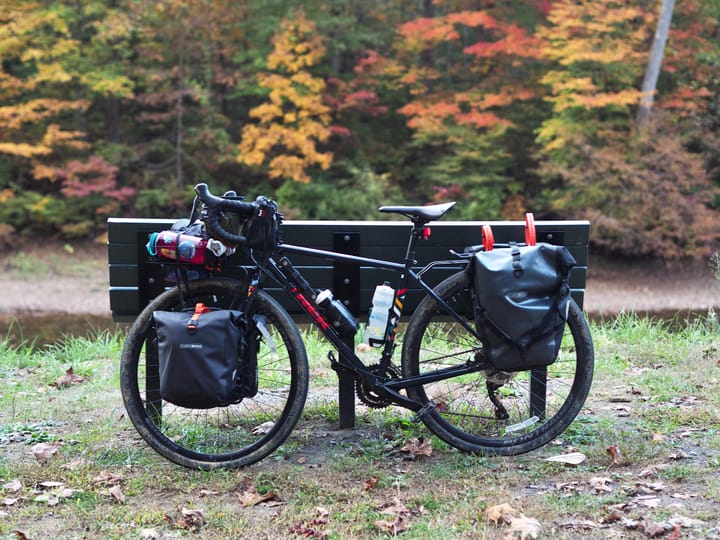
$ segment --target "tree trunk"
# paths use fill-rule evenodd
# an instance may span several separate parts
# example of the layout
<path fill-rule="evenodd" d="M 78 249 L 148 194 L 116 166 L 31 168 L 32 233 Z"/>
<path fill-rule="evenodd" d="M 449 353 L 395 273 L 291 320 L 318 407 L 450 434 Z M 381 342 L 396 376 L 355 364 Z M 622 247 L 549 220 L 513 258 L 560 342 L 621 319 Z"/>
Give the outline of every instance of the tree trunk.
<path fill-rule="evenodd" d="M 182 143 L 183 143 L 183 101 L 185 89 L 184 87 L 185 53 L 184 49 L 185 45 L 185 30 L 184 25 L 180 31 L 179 42 L 178 88 L 177 89 L 176 112 L 176 180 L 179 188 L 182 189 L 184 183 L 183 174 Z"/>
<path fill-rule="evenodd" d="M 640 129 L 649 119 L 654 99 L 654 95 L 662 62 L 670 25 L 675 3 L 675 0 L 662 0 L 660 13 L 650 53 L 650 57 L 646 69 L 642 86 L 642 96 L 637 112 L 636 123 Z"/>

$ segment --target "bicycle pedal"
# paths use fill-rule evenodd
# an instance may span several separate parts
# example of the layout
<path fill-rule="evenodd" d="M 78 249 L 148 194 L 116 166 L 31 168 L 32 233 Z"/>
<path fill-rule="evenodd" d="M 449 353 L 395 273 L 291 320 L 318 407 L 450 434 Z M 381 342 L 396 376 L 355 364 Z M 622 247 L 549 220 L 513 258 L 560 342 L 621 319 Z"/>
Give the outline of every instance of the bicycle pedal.
<path fill-rule="evenodd" d="M 436 404 L 433 402 L 427 402 L 418 410 L 413 418 L 414 423 L 421 422 L 426 415 L 432 413 L 436 408 Z"/>

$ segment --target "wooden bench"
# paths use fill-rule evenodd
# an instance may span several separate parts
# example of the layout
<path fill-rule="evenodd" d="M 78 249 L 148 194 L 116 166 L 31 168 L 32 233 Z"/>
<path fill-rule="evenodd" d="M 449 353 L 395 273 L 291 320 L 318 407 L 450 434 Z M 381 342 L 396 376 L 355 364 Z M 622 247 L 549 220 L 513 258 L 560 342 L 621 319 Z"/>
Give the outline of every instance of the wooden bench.
<path fill-rule="evenodd" d="M 151 300 L 165 289 L 164 277 L 168 269 L 157 263 L 149 263 L 145 246 L 150 233 L 170 229 L 175 219 L 109 218 L 108 225 L 109 293 L 112 316 L 115 322 L 131 322 Z M 286 221 L 282 227 L 282 237 L 286 243 L 380 259 L 402 262 L 411 226 L 408 221 Z M 366 319 L 374 287 L 386 279 L 394 283 L 394 272 L 292 254 L 288 257 L 314 288 L 331 288 L 336 298 L 342 300 L 359 321 Z M 463 221 L 439 221 L 430 224 L 431 234 L 428 240 L 419 243 L 417 253 L 418 269 L 433 260 L 448 260 L 445 264 L 428 272 L 424 279 L 434 285 L 460 268 L 453 264 L 450 249 L 462 252 L 465 246 L 481 244 L 481 226 L 491 224 L 496 242 L 523 241 L 525 223 L 520 221 L 486 222 Z M 582 309 L 586 282 L 589 234 L 589 221 L 537 221 L 536 225 L 537 241 L 567 246 L 577 262 L 570 275 L 570 283 L 573 297 Z M 347 428 L 355 425 L 353 378 L 339 372 L 339 396 L 340 428 Z M 292 297 L 278 289 L 268 288 L 270 292 L 298 322 L 309 322 Z M 242 265 L 247 262 L 239 252 L 229 258 L 221 275 L 231 276 L 240 275 Z M 411 314 L 423 295 L 410 289 L 406 298 L 405 313 Z"/>

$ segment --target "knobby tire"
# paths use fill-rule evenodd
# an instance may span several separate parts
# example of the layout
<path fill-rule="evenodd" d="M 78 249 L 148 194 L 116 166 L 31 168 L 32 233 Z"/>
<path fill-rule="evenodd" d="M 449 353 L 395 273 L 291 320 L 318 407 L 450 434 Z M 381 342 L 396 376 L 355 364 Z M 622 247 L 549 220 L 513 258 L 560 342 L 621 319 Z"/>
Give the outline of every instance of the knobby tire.
<path fill-rule="evenodd" d="M 156 297 L 140 314 L 128 332 L 121 359 L 121 391 L 128 415 L 140 435 L 152 448 L 170 461 L 189 468 L 202 469 L 241 467 L 257 462 L 276 450 L 290 434 L 300 417 L 306 400 L 309 378 L 306 351 L 297 327 L 281 305 L 261 289 L 256 292 L 251 315 L 262 315 L 266 331 L 262 336 L 258 358 L 258 392 L 253 398 L 245 398 L 239 403 L 211 409 L 188 409 L 167 403 L 159 397 L 159 381 L 156 360 L 157 343 L 152 314 L 157 310 L 177 310 L 183 308 L 177 288 L 173 288 Z M 238 281 L 215 278 L 189 282 L 189 290 L 183 294 L 185 308 L 194 306 L 195 302 L 203 302 L 210 307 L 228 308 L 240 295 L 247 294 Z"/>
<path fill-rule="evenodd" d="M 448 444 L 468 452 L 504 456 L 521 454 L 541 447 L 561 434 L 577 416 L 587 397 L 593 379 L 594 359 L 593 345 L 587 323 L 580 308 L 571 299 L 561 348 L 557 360 L 545 369 L 523 371 L 512 373 L 496 373 L 483 369 L 453 378 L 407 389 L 409 396 L 424 404 L 431 404 L 421 418 L 429 429 Z M 458 324 L 453 322 L 429 294 L 421 302 L 408 323 L 402 350 L 402 371 L 404 377 L 416 376 L 451 366 L 471 365 L 483 357 L 482 344 Z M 471 288 L 472 281 L 469 272 L 461 272 L 446 279 L 435 288 L 435 292 L 459 313 L 464 313 L 473 328 Z M 488 395 L 486 383 L 488 375 L 494 382 L 505 382 L 495 393 L 510 417 L 500 419 Z"/>

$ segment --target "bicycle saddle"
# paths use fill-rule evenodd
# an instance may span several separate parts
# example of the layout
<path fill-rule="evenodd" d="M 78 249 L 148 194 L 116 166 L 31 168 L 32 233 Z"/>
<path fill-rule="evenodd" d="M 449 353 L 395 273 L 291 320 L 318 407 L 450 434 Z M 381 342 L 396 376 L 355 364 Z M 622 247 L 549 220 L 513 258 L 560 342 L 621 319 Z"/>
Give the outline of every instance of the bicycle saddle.
<path fill-rule="evenodd" d="M 421 220 L 426 222 L 436 220 L 443 216 L 446 213 L 457 203 L 454 202 L 448 202 L 450 203 L 437 204 L 425 206 L 384 206 L 379 208 L 379 212 L 390 213 L 398 213 L 410 217 L 413 221 L 417 220 Z"/>

